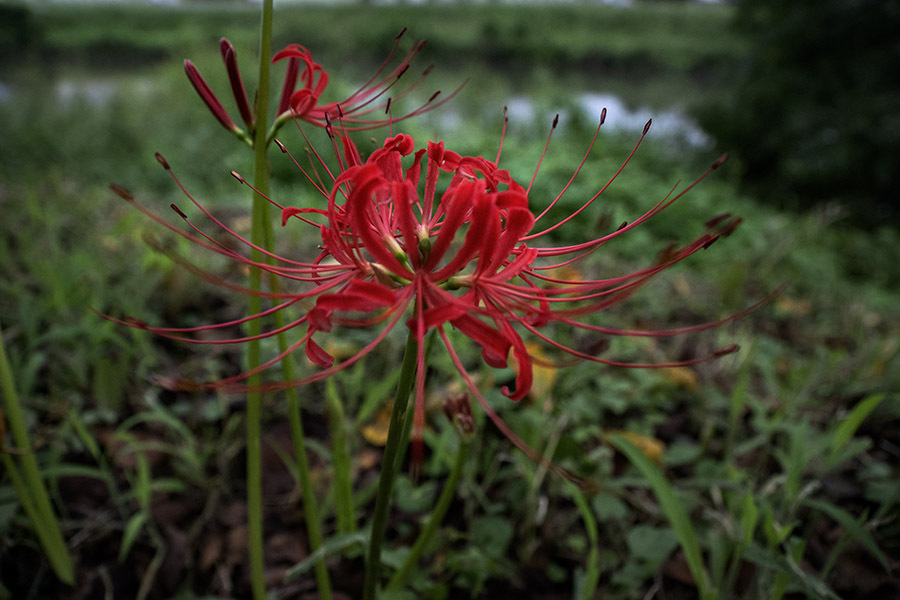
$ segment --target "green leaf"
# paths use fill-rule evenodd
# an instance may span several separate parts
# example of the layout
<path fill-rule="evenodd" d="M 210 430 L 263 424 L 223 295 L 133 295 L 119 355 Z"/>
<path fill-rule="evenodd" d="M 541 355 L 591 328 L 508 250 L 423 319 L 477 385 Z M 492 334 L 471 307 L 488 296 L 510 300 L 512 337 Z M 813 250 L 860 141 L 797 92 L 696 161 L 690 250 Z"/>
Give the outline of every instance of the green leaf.
<path fill-rule="evenodd" d="M 741 548 L 747 548 L 752 543 L 759 516 L 759 511 L 753 499 L 753 495 L 748 493 L 744 498 L 741 510 Z"/>
<path fill-rule="evenodd" d="M 507 518 L 493 515 L 487 515 L 476 518 L 473 522 L 471 527 L 472 533 L 471 544 L 479 549 L 486 555 L 492 558 L 499 558 L 504 556 L 514 533 L 512 526 Z"/>
<path fill-rule="evenodd" d="M 785 579 L 782 581 L 798 583 L 809 597 L 819 600 L 842 600 L 823 581 L 803 571 L 798 565 L 796 559 L 777 555 L 773 551 L 765 549 L 754 543 L 742 553 L 745 559 L 761 567 L 773 570 Z M 773 590 L 772 598 L 777 595 Z"/>
<path fill-rule="evenodd" d="M 637 448 L 620 435 L 612 434 L 608 438 L 647 479 L 666 517 L 669 521 L 681 547 L 702 598 L 714 598 L 717 592 L 711 588 L 710 579 L 704 565 L 696 532 L 692 525 L 686 510 L 669 483 L 653 463 Z"/>
<path fill-rule="evenodd" d="M 843 447 L 853 436 L 862 423 L 875 408 L 886 398 L 884 393 L 870 395 L 857 403 L 844 420 L 840 422 L 834 431 L 829 459 L 829 463 L 833 463 L 839 452 Z"/>
<path fill-rule="evenodd" d="M 817 510 L 827 515 L 844 527 L 849 534 L 865 547 L 872 556 L 877 559 L 887 572 L 890 570 L 889 564 L 886 555 L 881 551 L 871 533 L 861 525 L 859 521 L 848 512 L 830 503 L 813 499 L 805 499 L 803 504 L 815 510 Z"/>
<path fill-rule="evenodd" d="M 369 535 L 368 532 L 357 532 L 353 533 L 334 535 L 314 552 L 310 554 L 306 558 L 289 569 L 285 574 L 284 581 L 289 582 L 306 573 L 317 563 L 324 558 L 338 553 L 355 545 L 364 545 L 368 540 Z"/>
<path fill-rule="evenodd" d="M 125 527 L 122 539 L 118 560 L 121 562 L 126 558 L 138 535 L 148 520 L 148 516 L 146 512 L 142 511 L 131 517 Z"/>
<path fill-rule="evenodd" d="M 578 583 L 577 598 L 591 599 L 595 596 L 600 577 L 599 554 L 599 536 L 596 520 L 589 504 L 581 490 L 573 484 L 569 483 L 567 487 L 581 514 L 590 544 L 590 549 L 586 561 L 586 567 L 584 575 Z"/>
<path fill-rule="evenodd" d="M 591 506 L 598 521 L 612 521 L 621 520 L 627 517 L 628 513 L 628 508 L 621 500 L 610 494 L 602 492 L 595 495 L 591 500 Z"/>
<path fill-rule="evenodd" d="M 337 532 L 342 533 L 351 533 L 357 531 L 357 524 L 355 515 L 351 469 L 351 462 L 348 438 L 348 429 L 341 397 L 333 377 L 325 380 L 325 394 L 328 425 L 332 440 L 335 496 L 337 519 Z"/>
<path fill-rule="evenodd" d="M 430 481 L 418 484 L 414 484 L 409 477 L 400 475 L 395 482 L 395 493 L 394 491 L 396 506 L 400 511 L 412 513 L 428 511 L 434 504 L 436 499 L 437 485 L 437 481 Z"/>
<path fill-rule="evenodd" d="M 152 481 L 150 487 L 150 491 L 154 492 L 174 494 L 184 493 L 187 488 L 186 484 L 181 480 L 171 477 L 164 478 L 157 478 Z"/>
<path fill-rule="evenodd" d="M 667 527 L 655 527 L 644 524 L 638 524 L 629 531 L 626 537 L 626 543 L 632 555 L 657 567 L 661 565 L 677 547 L 679 542 L 672 529 Z"/>
<path fill-rule="evenodd" d="M 188 425 L 173 415 L 163 406 L 155 402 L 151 402 L 147 411 L 135 415 L 124 421 L 116 430 L 120 432 L 125 432 L 137 425 L 146 422 L 155 422 L 167 426 L 168 430 L 176 433 L 185 442 L 191 443 L 196 441 L 196 438 Z"/>
<path fill-rule="evenodd" d="M 108 480 L 107 474 L 100 468 L 87 465 L 83 465 L 70 463 L 65 463 L 48 467 L 44 472 L 48 478 L 75 477 L 81 477 L 94 478 L 105 481 Z"/>
<path fill-rule="evenodd" d="M 763 526 L 763 530 L 770 545 L 775 546 L 782 543 L 793 530 L 795 525 L 791 523 L 784 525 L 778 524 L 775 520 L 774 514 L 770 506 L 765 506 L 764 511 Z"/>
<path fill-rule="evenodd" d="M 67 414 L 67 422 L 71 425 L 82 442 L 86 447 L 94 459 L 99 462 L 102 454 L 100 447 L 93 435 L 89 433 L 77 410 L 70 410 Z"/>

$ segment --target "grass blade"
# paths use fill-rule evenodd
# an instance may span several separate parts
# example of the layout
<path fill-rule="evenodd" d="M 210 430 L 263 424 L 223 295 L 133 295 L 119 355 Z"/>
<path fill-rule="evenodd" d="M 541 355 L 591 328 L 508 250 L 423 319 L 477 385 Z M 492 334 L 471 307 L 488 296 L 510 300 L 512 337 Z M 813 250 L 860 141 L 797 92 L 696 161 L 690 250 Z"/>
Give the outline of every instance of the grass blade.
<path fill-rule="evenodd" d="M 133 515 L 126 524 L 123 534 L 118 559 L 120 563 L 127 557 L 139 534 L 148 520 L 148 515 L 144 510 Z"/>
<path fill-rule="evenodd" d="M 839 423 L 833 434 L 831 451 L 829 457 L 829 463 L 833 462 L 841 449 L 845 446 L 854 435 L 862 423 L 875 408 L 885 399 L 885 393 L 879 393 L 868 396 L 856 404 L 844 420 Z"/>
<path fill-rule="evenodd" d="M 802 503 L 810 508 L 822 512 L 844 527 L 849 534 L 865 547 L 868 552 L 883 566 L 886 572 L 890 570 L 888 559 L 878 546 L 874 538 L 868 530 L 864 528 L 853 515 L 833 504 L 815 499 L 807 499 Z"/>
<path fill-rule="evenodd" d="M 368 532 L 359 531 L 354 533 L 344 534 L 340 534 L 332 536 L 317 549 L 308 555 L 304 560 L 290 568 L 285 574 L 284 581 L 289 582 L 305 574 L 323 559 L 341 552 L 348 548 L 357 545 L 364 545 L 367 541 L 369 537 Z"/>
<path fill-rule="evenodd" d="M 32 450 L 23 413 L 15 387 L 12 370 L 7 358 L 0 329 L 0 390 L 3 401 L 3 411 L 8 421 L 14 442 L 23 453 L 18 457 L 18 461 L 4 461 L 11 477 L 17 473 L 14 466 L 15 462 L 19 462 L 23 473 L 21 485 L 16 485 L 16 490 L 24 507 L 32 507 L 27 512 L 44 551 L 55 573 L 60 580 L 70 585 L 75 581 L 74 566 L 64 540 L 35 456 Z"/>
<path fill-rule="evenodd" d="M 659 470 L 640 450 L 619 434 L 612 434 L 608 438 L 612 444 L 626 456 L 648 481 L 656 497 L 678 540 L 696 584 L 701 598 L 706 599 L 714 598 L 716 593 L 711 586 L 709 576 L 705 568 L 696 532 L 682 503 L 677 497 L 672 487 Z"/>
<path fill-rule="evenodd" d="M 337 528 L 338 533 L 351 533 L 357 530 L 355 515 L 351 470 L 351 460 L 348 448 L 347 427 L 341 398 L 333 378 L 328 378 L 325 382 L 325 393 L 328 424 L 332 440 L 332 455 L 333 459 Z"/>
<path fill-rule="evenodd" d="M 567 487 L 571 496 L 575 502 L 584 523 L 590 544 L 590 548 L 586 563 L 585 575 L 581 583 L 581 588 L 578 592 L 578 598 L 589 599 L 594 598 L 600 577 L 599 560 L 599 539 L 597 522 L 591 507 L 581 490 L 573 484 L 568 483 Z"/>

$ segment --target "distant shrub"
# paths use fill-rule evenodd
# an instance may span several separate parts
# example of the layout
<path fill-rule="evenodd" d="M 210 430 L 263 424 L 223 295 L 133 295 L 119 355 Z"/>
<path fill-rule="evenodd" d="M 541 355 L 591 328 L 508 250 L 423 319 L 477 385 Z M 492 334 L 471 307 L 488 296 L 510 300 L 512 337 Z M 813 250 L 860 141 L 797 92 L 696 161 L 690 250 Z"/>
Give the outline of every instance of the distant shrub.
<path fill-rule="evenodd" d="M 15 56 L 15 51 L 33 45 L 39 41 L 41 36 L 41 31 L 31 12 L 25 5 L 0 3 L 0 56 Z"/>
<path fill-rule="evenodd" d="M 743 161 L 745 182 L 759 187 L 772 199 L 795 197 L 800 209 L 838 201 L 857 222 L 900 222 L 897 158 L 900 154 L 900 86 L 896 85 L 896 67 L 900 62 L 900 1 L 888 0 L 740 0 L 736 16 L 736 27 L 752 38 L 751 53 L 739 70 L 732 100 L 708 110 L 701 116 L 704 126 Z"/>

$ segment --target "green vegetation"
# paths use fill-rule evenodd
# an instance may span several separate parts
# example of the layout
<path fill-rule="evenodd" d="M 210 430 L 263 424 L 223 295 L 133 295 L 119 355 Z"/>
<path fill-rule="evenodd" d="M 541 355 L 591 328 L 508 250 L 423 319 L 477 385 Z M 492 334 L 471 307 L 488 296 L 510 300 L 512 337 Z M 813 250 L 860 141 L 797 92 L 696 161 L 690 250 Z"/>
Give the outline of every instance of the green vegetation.
<path fill-rule="evenodd" d="M 317 50 L 324 58 L 376 61 L 373 49 L 384 48 L 403 26 L 414 35 L 429 40 L 428 59 L 468 65 L 482 61 L 530 61 L 521 65 L 523 71 L 533 68 L 535 61 L 557 67 L 574 66 L 597 69 L 607 67 L 686 70 L 707 65 L 728 66 L 745 48 L 734 36 L 710 36 L 727 25 L 732 12 L 725 7 L 642 5 L 629 10 L 578 3 L 553 5 L 481 6 L 476 12 L 445 4 L 428 6 L 378 6 L 354 5 L 351 10 L 318 5 L 280 7 L 274 26 L 275 46 L 302 40 L 304 45 Z M 111 50 L 119 53 L 120 58 L 164 55 L 178 59 L 181 53 L 203 51 L 225 34 L 239 48 L 255 48 L 257 31 L 246 25 L 257 20 L 256 6 L 217 3 L 168 9 L 150 6 L 57 6 L 35 9 L 34 20 L 40 24 L 42 48 L 78 59 L 108 56 Z"/>
<path fill-rule="evenodd" d="M 727 147 L 738 148 L 745 182 L 770 195 L 770 200 L 785 206 L 807 208 L 834 203 L 858 223 L 869 226 L 889 221 L 900 225 L 900 204 L 897 199 L 896 158 L 900 152 L 900 89 L 895 83 L 896 66 L 900 60 L 900 41 L 895 33 L 900 27 L 900 2 L 848 2 L 844 0 L 742 0 L 732 28 L 751 43 L 748 58 L 736 74 L 732 95 L 702 112 L 706 127 Z M 772 194 L 773 180 L 779 187 Z"/>
<path fill-rule="evenodd" d="M 426 459 L 419 481 L 400 475 L 381 559 L 390 598 L 639 598 L 659 589 L 669 598 L 863 598 L 896 595 L 900 548 L 898 448 L 900 444 L 900 234 L 891 228 L 854 229 L 826 209 L 803 214 L 780 211 L 760 195 L 739 191 L 739 173 L 728 164 L 679 203 L 596 254 L 587 268 L 610 274 L 652 264 L 658 252 L 703 230 L 704 221 L 726 211 L 746 218 L 734 235 L 667 273 L 604 317 L 611 326 L 657 328 L 697 323 L 735 313 L 787 283 L 780 297 L 739 321 L 698 335 L 646 341 L 616 340 L 608 352 L 620 357 L 666 359 L 739 342 L 742 352 L 692 369 L 642 371 L 583 364 L 538 373 L 540 394 L 513 405 L 485 371 L 480 385 L 497 411 L 527 442 L 567 468 L 600 483 L 597 494 L 575 489 L 519 453 L 477 410 L 475 435 L 463 439 L 441 413 L 440 402 L 457 391 L 449 357 L 433 352 Z M 190 348 L 104 321 L 90 309 L 176 327 L 240 318 L 229 291 L 200 281 L 153 248 L 169 248 L 236 282 L 246 276 L 173 237 L 108 191 L 110 182 L 125 186 L 160 216 L 184 199 L 152 157 L 159 150 L 198 199 L 241 231 L 249 231 L 250 198 L 227 172 L 250 172 L 248 156 L 209 116 L 184 77 L 180 58 L 193 59 L 216 91 L 228 89 L 217 55 L 219 36 L 231 37 L 244 64 L 254 62 L 257 13 L 249 8 L 80 7 L 61 5 L 32 10 L 33 31 L 14 61 L 3 58 L 0 79 L 11 95 L 0 102 L 0 324 L 32 448 L 22 448 L 7 434 L 4 450 L 34 452 L 75 565 L 75 588 L 57 582 L 9 474 L 0 479 L 0 598 L 89 597 L 182 598 L 247 597 L 243 398 L 209 393 L 174 393 L 156 384 L 166 377 L 208 381 L 240 370 L 242 348 Z M 571 93 L 680 80 L 679 101 L 699 96 L 746 47 L 726 31 L 731 9 L 670 3 L 621 9 L 583 5 L 480 7 L 474 20 L 469 7 L 305 7 L 276 12 L 276 46 L 296 41 L 309 46 L 337 80 L 370 72 L 405 24 L 411 37 L 427 37 L 435 71 L 422 88 L 422 97 L 473 77 L 444 120 L 436 112 L 402 126 L 418 138 L 439 136 L 451 147 L 492 157 L 497 149 L 503 104 L 514 96 L 534 97 L 537 123 L 512 121 L 501 164 L 526 182 L 534 169 L 555 111 L 567 110 L 530 195 L 537 208 L 557 194 L 580 160 L 596 124 L 573 115 Z M 267 573 L 277 594 L 297 598 L 312 590 L 314 561 L 325 555 L 336 591 L 358 597 L 365 533 L 376 492 L 378 422 L 397 382 L 405 338 L 399 336 L 333 381 L 299 389 L 317 506 L 302 506 L 285 396 L 263 395 L 263 448 Z M 583 227 L 605 232 L 642 214 L 681 178 L 689 182 L 716 157 L 707 150 L 688 151 L 656 136 L 652 135 L 602 199 L 556 239 L 580 239 Z M 636 135 L 604 133 L 558 214 L 569 213 L 606 182 L 633 146 Z M 272 152 L 273 197 L 309 197 L 310 188 L 282 154 Z M 326 526 L 324 545 L 309 558 L 302 510 L 317 510 Z M 317 243 L 276 226 L 278 245 L 301 253 Z M 287 127 L 279 139 L 302 156 L 303 138 Z M 589 349 L 597 339 L 560 331 L 560 340 Z M 436 503 L 447 513 L 439 525 L 426 519 Z M 451 500 L 443 488 L 449 474 L 459 483 Z M 351 349 L 366 337 L 350 331 L 343 342 Z M 312 131 L 315 147 L 327 149 L 327 139 Z M 633 70 L 640 81 L 610 80 Z M 476 350 L 462 359 L 477 365 Z M 298 357 L 300 373 L 312 368 Z"/>

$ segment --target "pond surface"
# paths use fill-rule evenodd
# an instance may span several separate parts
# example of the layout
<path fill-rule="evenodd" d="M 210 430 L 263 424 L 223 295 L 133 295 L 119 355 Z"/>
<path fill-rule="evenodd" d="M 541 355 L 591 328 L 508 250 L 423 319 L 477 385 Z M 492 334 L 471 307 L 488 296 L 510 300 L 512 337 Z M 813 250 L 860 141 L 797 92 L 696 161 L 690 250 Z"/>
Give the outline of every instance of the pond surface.
<path fill-rule="evenodd" d="M 615 94 L 601 93 L 583 93 L 578 95 L 576 104 L 581 111 L 583 117 L 591 121 L 598 121 L 603 108 L 607 108 L 607 118 L 604 127 L 611 131 L 638 132 L 642 131 L 649 119 L 653 119 L 652 127 L 655 135 L 666 138 L 673 138 L 686 141 L 692 148 L 704 148 L 709 146 L 711 142 L 709 135 L 704 132 L 695 121 L 688 116 L 681 107 L 674 107 L 662 110 L 652 109 L 647 106 L 640 106 L 633 108 L 621 97 Z M 512 121 L 532 122 L 540 117 L 537 113 L 534 102 L 528 98 L 519 96 L 512 99 L 508 104 L 509 116 Z M 570 115 L 560 112 L 560 122 L 564 124 Z"/>
<path fill-rule="evenodd" d="M 605 128 L 609 131 L 640 132 L 649 119 L 653 120 L 653 129 L 655 137 L 674 138 L 698 149 L 708 147 L 712 140 L 685 111 L 679 104 L 661 108 L 633 97 L 627 98 L 614 93 L 577 92 L 573 108 L 560 111 L 560 123 L 563 127 L 571 117 L 570 110 L 578 110 L 581 117 L 591 122 L 597 121 L 603 108 L 608 112 Z M 53 80 L 48 91 L 52 94 L 52 100 L 59 109 L 66 110 L 85 106 L 103 110 L 118 100 L 124 101 L 145 99 L 159 91 L 157 77 L 150 73 L 104 74 L 86 72 L 81 74 L 64 75 Z M 532 123 L 546 117 L 539 109 L 535 97 L 519 93 L 511 96 L 506 103 L 511 122 Z M 29 97 L 36 92 L 25 78 L 16 82 L 0 81 L 0 104 L 5 105 L 22 101 L 29 102 Z M 452 103 L 444 108 L 439 119 L 442 126 L 451 129 L 457 127 L 465 117 Z M 227 108 L 230 98 L 222 98 Z M 47 82 L 41 82 L 45 91 Z"/>

